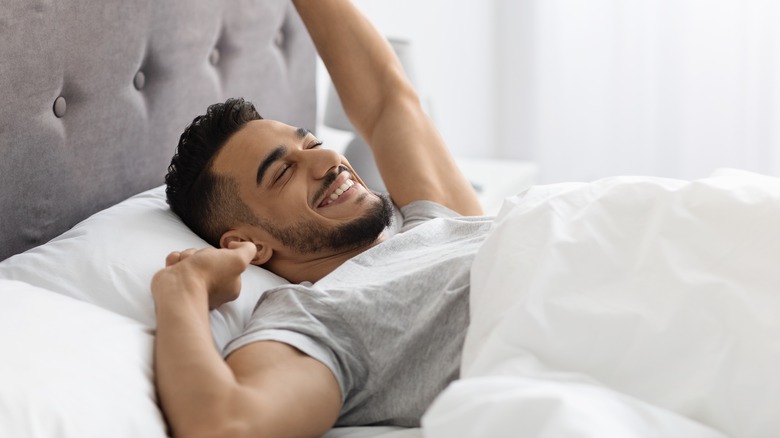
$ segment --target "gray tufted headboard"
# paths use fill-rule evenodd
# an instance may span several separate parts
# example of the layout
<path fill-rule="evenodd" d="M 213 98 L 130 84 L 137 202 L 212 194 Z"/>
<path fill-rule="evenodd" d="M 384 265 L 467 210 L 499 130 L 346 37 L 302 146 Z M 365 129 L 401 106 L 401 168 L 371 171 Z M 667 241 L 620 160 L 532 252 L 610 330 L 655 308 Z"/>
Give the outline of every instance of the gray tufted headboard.
<path fill-rule="evenodd" d="M 0 260 L 51 239 L 93 213 L 141 191 L 161 184 L 182 129 L 210 104 L 238 95 L 254 102 L 263 116 L 314 129 L 315 117 L 315 58 L 312 44 L 289 0 L 55 0 L 6 0 L 0 10 Z"/>

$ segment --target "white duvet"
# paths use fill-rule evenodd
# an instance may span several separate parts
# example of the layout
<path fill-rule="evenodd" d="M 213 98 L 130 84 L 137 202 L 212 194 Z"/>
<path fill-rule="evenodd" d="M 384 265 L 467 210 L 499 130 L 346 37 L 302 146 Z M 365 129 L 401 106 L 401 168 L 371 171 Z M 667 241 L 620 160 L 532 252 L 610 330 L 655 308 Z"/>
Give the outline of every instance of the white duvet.
<path fill-rule="evenodd" d="M 567 437 L 721 437 L 780 438 L 780 179 L 739 172 L 731 172 L 695 182 L 648 178 L 611 178 L 587 184 L 567 184 L 536 187 L 506 202 L 489 237 L 476 258 L 472 271 L 471 309 L 472 321 L 465 343 L 461 378 L 442 393 L 423 419 L 423 435 L 434 438 Z"/>

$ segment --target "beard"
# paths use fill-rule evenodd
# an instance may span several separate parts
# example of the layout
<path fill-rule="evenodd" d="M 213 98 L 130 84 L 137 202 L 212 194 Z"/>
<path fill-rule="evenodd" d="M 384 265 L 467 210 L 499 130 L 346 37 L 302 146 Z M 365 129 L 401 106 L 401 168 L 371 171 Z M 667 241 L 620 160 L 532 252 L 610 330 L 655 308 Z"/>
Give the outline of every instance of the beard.
<path fill-rule="evenodd" d="M 313 219 L 300 221 L 284 228 L 280 227 L 275 224 L 263 224 L 264 228 L 285 246 L 302 254 L 315 253 L 325 250 L 338 251 L 355 249 L 373 243 L 392 221 L 393 213 L 392 203 L 387 195 L 374 192 L 378 199 L 373 203 L 365 214 L 335 228 L 330 228 Z M 365 193 L 362 198 L 358 198 L 358 203 L 367 199 L 369 195 Z"/>

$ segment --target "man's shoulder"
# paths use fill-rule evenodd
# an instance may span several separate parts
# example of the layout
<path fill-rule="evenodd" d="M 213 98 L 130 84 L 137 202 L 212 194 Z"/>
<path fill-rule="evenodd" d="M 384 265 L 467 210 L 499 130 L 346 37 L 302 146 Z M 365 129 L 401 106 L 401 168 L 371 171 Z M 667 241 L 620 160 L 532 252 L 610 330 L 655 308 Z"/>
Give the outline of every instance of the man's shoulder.
<path fill-rule="evenodd" d="M 401 220 L 400 232 L 407 231 L 423 223 L 433 219 L 442 218 L 448 218 L 461 217 L 461 215 L 454 211 L 436 202 L 428 200 L 417 200 L 403 206 L 399 209 Z"/>

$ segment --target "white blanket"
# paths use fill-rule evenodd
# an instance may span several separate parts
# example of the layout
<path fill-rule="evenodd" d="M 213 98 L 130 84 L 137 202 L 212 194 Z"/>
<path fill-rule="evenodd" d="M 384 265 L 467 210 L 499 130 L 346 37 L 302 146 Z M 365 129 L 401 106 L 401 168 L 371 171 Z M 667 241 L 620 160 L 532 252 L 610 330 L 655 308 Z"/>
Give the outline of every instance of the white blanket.
<path fill-rule="evenodd" d="M 491 234 L 477 256 L 472 270 L 471 321 L 464 349 L 462 379 L 454 383 L 435 402 L 422 421 L 426 438 L 572 437 L 721 437 L 780 438 L 780 180 L 739 171 L 692 182 L 653 178 L 612 178 L 586 184 L 566 184 L 536 187 L 506 202 Z"/>

